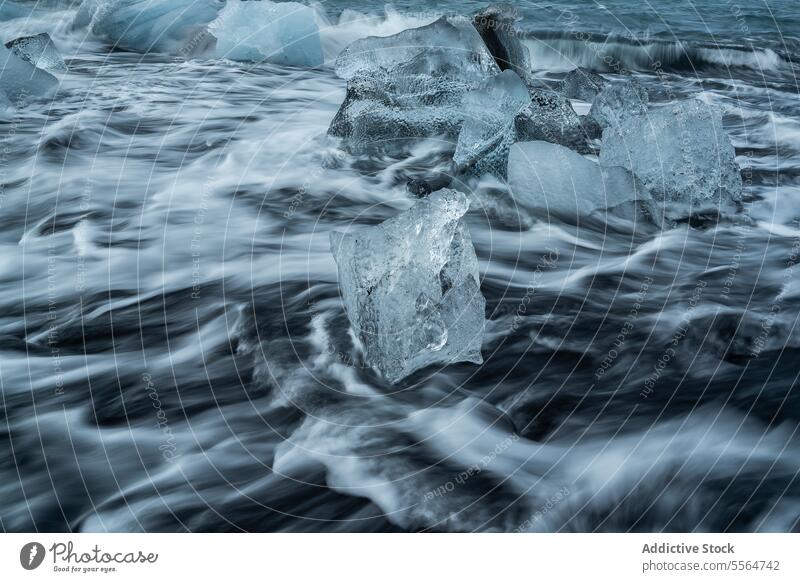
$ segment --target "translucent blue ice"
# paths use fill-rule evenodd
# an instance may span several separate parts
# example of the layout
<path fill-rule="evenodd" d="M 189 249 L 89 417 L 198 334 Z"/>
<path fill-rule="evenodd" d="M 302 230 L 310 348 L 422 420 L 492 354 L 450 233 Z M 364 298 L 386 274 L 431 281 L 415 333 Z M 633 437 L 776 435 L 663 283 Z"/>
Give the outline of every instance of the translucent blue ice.
<path fill-rule="evenodd" d="M 10 102 L 16 105 L 23 104 L 32 99 L 49 96 L 57 89 L 59 82 L 53 75 L 34 66 L 29 62 L 21 58 L 4 46 L 0 46 L 0 59 L 4 65 L 0 69 L 0 88 Z"/>
<path fill-rule="evenodd" d="M 477 175 L 489 172 L 504 175 L 509 148 L 516 138 L 514 126 L 515 118 L 523 107 L 532 100 L 525 84 L 516 73 L 509 69 L 490 79 L 480 88 L 465 94 L 462 103 L 464 120 L 453 159 L 459 168 L 466 169 Z"/>
<path fill-rule="evenodd" d="M 264 61 L 301 67 L 315 67 L 321 65 L 324 60 L 315 13 L 312 8 L 296 2 L 282 2 L 229 0 L 217 19 L 209 28 L 217 40 L 216 53 L 218 57 L 244 61 Z"/>
<path fill-rule="evenodd" d="M 682 203 L 695 206 L 716 206 L 741 199 L 742 182 L 733 147 L 722 126 L 722 117 L 719 111 L 696 100 L 688 100 L 653 109 L 643 115 L 627 117 L 618 125 L 612 125 L 604 130 L 600 158 L 601 166 L 624 166 L 641 180 L 656 200 L 668 203 Z"/>
<path fill-rule="evenodd" d="M 626 169 L 619 167 L 602 167 L 595 162 L 563 146 L 542 141 L 516 143 L 511 149 L 508 161 L 508 184 L 516 202 L 524 206 L 573 217 L 588 214 L 599 209 L 611 208 L 637 200 L 649 200 L 649 193 Z"/>
<path fill-rule="evenodd" d="M 41 33 L 36 35 L 21 37 L 7 43 L 5 45 L 13 51 L 16 55 L 43 70 L 55 72 L 65 72 L 67 67 L 56 47 L 47 33 Z"/>
<path fill-rule="evenodd" d="M 468 230 L 462 219 L 469 206 L 466 195 L 453 190 L 443 189 L 418 202 L 408 210 L 379 225 L 331 233 L 331 248 L 338 266 L 340 288 L 350 322 L 363 345 L 367 362 L 390 382 L 396 382 L 417 370 L 432 364 L 448 364 L 456 362 L 482 363 L 481 348 L 484 325 L 485 301 L 479 289 L 478 264 Z"/>
<path fill-rule="evenodd" d="M 78 27 L 87 27 L 94 37 L 115 47 L 142 53 L 152 52 L 178 54 L 190 56 L 205 49 L 211 40 L 206 26 L 217 18 L 219 12 L 226 4 L 224 0 L 84 0 L 75 18 L 74 25 Z"/>

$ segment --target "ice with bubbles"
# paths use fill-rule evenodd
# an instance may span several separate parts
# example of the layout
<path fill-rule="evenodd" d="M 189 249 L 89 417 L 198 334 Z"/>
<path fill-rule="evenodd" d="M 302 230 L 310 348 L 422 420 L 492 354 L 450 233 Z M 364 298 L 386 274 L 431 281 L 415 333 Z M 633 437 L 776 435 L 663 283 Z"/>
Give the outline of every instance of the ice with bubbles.
<path fill-rule="evenodd" d="M 345 148 L 354 153 L 375 150 L 392 150 L 405 147 L 411 141 L 426 137 L 441 136 L 455 140 L 464 119 L 460 106 L 461 95 L 469 89 L 469 85 L 444 77 L 429 80 L 420 76 L 380 72 L 372 74 L 358 74 L 348 80 L 346 96 L 328 130 L 330 135 L 344 139 Z"/>
<path fill-rule="evenodd" d="M 599 75 L 583 67 L 579 67 L 567 73 L 563 81 L 563 92 L 566 97 L 570 99 L 574 99 L 591 103 L 597 94 L 601 92 L 605 84 L 605 79 Z"/>
<path fill-rule="evenodd" d="M 465 17 L 443 17 L 428 25 L 409 29 L 388 37 L 369 37 L 357 40 L 340 53 L 336 60 L 336 74 L 347 80 L 358 73 L 370 73 L 382 70 L 390 70 L 402 64 L 415 62 L 416 72 L 448 71 L 451 76 L 466 77 L 482 77 L 499 73 L 500 69 L 477 31 Z"/>
<path fill-rule="evenodd" d="M 220 11 L 226 4 L 224 0 L 84 0 L 77 13 L 74 22 L 75 27 L 87 27 L 92 36 L 115 47 L 142 53 L 150 52 L 191 55 L 205 51 L 214 40 L 208 31 L 208 24 L 216 19 Z"/>
<path fill-rule="evenodd" d="M 390 382 L 397 382 L 417 370 L 433 364 L 445 365 L 457 362 L 482 363 L 481 348 L 484 326 L 485 301 L 479 289 L 478 263 L 468 230 L 462 218 L 468 209 L 469 203 L 465 194 L 444 188 L 418 202 L 408 210 L 378 225 L 331 233 L 331 247 L 338 267 L 340 288 L 350 323 L 363 345 L 367 362 Z"/>
<path fill-rule="evenodd" d="M 603 128 L 622 123 L 626 118 L 646 113 L 648 109 L 649 97 L 647 92 L 636 79 L 629 79 L 621 83 L 607 84 L 597 94 L 592 101 L 592 105 L 589 116 L 597 122 Z"/>
<path fill-rule="evenodd" d="M 629 202 L 640 201 L 648 203 L 651 198 L 645 187 L 627 170 L 618 166 L 602 167 L 595 162 L 563 146 L 542 141 L 516 143 L 511 149 L 508 160 L 508 184 L 516 202 L 526 207 L 573 217 L 590 213 L 600 209 L 613 208 Z"/>
<path fill-rule="evenodd" d="M 40 33 L 36 35 L 21 37 L 6 43 L 6 47 L 11 49 L 14 54 L 38 68 L 48 71 L 55 72 L 63 72 L 67 71 L 67 67 L 64 61 L 48 33 Z"/>
<path fill-rule="evenodd" d="M 531 64 L 529 50 L 520 40 L 515 24 L 521 18 L 517 9 L 509 4 L 494 4 L 474 14 L 472 18 L 472 24 L 481 36 L 500 69 L 505 70 L 512 70 L 523 78 L 527 76 L 531 69 Z"/>
<path fill-rule="evenodd" d="M 742 179 L 736 162 L 734 149 L 722 126 L 722 116 L 719 111 L 697 100 L 686 100 L 650 110 L 647 115 L 627 117 L 621 124 L 605 128 L 599 161 L 604 167 L 622 166 L 628 169 L 641 180 L 656 200 L 669 204 L 682 203 L 697 207 L 722 205 L 741 199 Z"/>
<path fill-rule="evenodd" d="M 314 10 L 308 6 L 295 2 L 272 2 L 264 0 L 258 2 L 229 0 L 217 19 L 208 28 L 217 39 L 216 53 L 218 57 L 241 61 L 263 61 L 301 67 L 316 67 L 322 65 L 324 57 Z"/>
<path fill-rule="evenodd" d="M 527 87 L 517 74 L 509 69 L 492 78 L 482 87 L 466 94 L 462 103 L 464 122 L 459 135 L 454 160 L 459 169 L 478 175 L 488 172 L 504 175 L 509 148 L 516 139 L 514 124 L 516 117 L 520 111 L 531 99 Z"/>
<path fill-rule="evenodd" d="M 587 129 L 567 98 L 560 94 L 542 89 L 532 89 L 530 102 L 524 107 L 515 120 L 515 127 L 519 141 L 545 141 L 579 149 L 585 149 L 585 144 L 588 139 L 595 136 L 587 133 Z"/>
<path fill-rule="evenodd" d="M 4 21 L 24 17 L 29 15 L 33 7 L 29 5 L 24 5 L 10 0 L 6 0 L 0 4 L 0 21 Z"/>
<path fill-rule="evenodd" d="M 4 46 L 0 46 L 0 58 L 4 64 L 0 71 L 0 89 L 10 103 L 17 104 L 24 104 L 33 99 L 48 96 L 56 91 L 59 84 L 57 79 L 49 73 L 31 64 Z"/>
<path fill-rule="evenodd" d="M 462 18 L 442 18 L 429 25 L 407 30 L 389 37 L 368 37 L 353 43 L 338 56 L 336 63 L 337 74 L 348 80 L 346 96 L 327 133 L 345 139 L 345 146 L 352 152 L 360 152 L 378 147 L 383 150 L 402 147 L 410 140 L 438 136 L 454 139 L 458 136 L 464 117 L 461 102 L 466 93 L 485 84 L 493 75 L 499 74 L 500 70 L 477 32 L 468 21 Z"/>

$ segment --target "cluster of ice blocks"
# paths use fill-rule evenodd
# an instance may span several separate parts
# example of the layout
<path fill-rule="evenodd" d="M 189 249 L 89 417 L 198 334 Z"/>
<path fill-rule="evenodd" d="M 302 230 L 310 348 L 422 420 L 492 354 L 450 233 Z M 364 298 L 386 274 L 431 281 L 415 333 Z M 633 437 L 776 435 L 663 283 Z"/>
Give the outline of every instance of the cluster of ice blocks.
<path fill-rule="evenodd" d="M 513 33 L 514 10 L 494 6 L 468 19 L 443 17 L 432 24 L 387 37 L 370 37 L 352 43 L 337 59 L 336 72 L 348 82 L 346 97 L 329 128 L 329 134 L 342 138 L 347 149 L 357 151 L 429 137 L 454 139 L 453 170 L 459 178 L 489 174 L 505 180 L 516 203 L 539 216 L 560 216 L 569 220 L 601 210 L 632 206 L 648 217 L 660 216 L 663 204 L 692 210 L 739 200 L 741 181 L 730 142 L 722 129 L 721 114 L 698 101 L 688 100 L 665 106 L 650 106 L 648 92 L 632 77 L 611 81 L 583 68 L 568 73 L 558 91 L 542 87 L 529 75 L 530 57 Z M 392 383 L 425 366 L 463 361 L 479 362 L 485 303 L 479 289 L 476 257 L 463 219 L 468 207 L 467 196 L 454 190 L 443 189 L 430 193 L 409 210 L 380 225 L 346 233 L 334 233 L 331 242 L 339 271 L 339 284 L 351 324 L 363 345 L 366 361 Z M 588 115 L 578 116 L 570 100 L 586 102 Z M 599 159 L 581 154 L 598 152 Z"/>

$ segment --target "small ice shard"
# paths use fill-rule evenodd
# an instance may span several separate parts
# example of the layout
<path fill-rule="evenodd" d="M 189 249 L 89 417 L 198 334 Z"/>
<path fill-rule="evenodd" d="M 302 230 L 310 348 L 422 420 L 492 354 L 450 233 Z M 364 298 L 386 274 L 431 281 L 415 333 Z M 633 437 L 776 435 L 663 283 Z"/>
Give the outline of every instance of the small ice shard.
<path fill-rule="evenodd" d="M 600 158 L 601 166 L 624 166 L 641 180 L 656 200 L 667 203 L 679 202 L 694 206 L 713 206 L 741 199 L 742 182 L 733 147 L 722 126 L 722 117 L 719 111 L 696 100 L 687 100 L 650 110 L 647 115 L 627 117 L 619 124 L 604 129 Z"/>
<path fill-rule="evenodd" d="M 568 99 L 562 95 L 547 90 L 535 89 L 531 91 L 531 102 L 521 110 L 515 121 L 515 126 L 519 141 L 545 141 L 579 149 L 583 149 L 588 137 L 581 119 L 573 109 Z"/>
<path fill-rule="evenodd" d="M 562 91 L 565 96 L 570 99 L 574 99 L 591 103 L 595 97 L 603 88 L 605 84 L 605 79 L 599 75 L 585 68 L 579 67 L 567 73 L 563 81 Z"/>
<path fill-rule="evenodd" d="M 60 54 L 51 39 L 48 33 L 40 33 L 36 35 L 21 37 L 6 43 L 5 46 L 22 59 L 41 69 L 48 71 L 63 72 L 67 71 L 67 67 Z"/>
<path fill-rule="evenodd" d="M 465 94 L 462 104 L 465 119 L 458 138 L 454 161 L 461 171 L 476 175 L 488 173 L 504 176 L 509 149 L 516 139 L 515 119 L 522 108 L 531 101 L 527 86 L 513 70 L 506 70 L 498 75 L 489 79 L 483 87 Z"/>
<path fill-rule="evenodd" d="M 240 61 L 266 62 L 301 67 L 316 67 L 323 64 L 324 58 L 314 9 L 296 2 L 284 2 L 228 0 L 227 5 L 220 13 L 219 18 L 208 27 L 217 40 L 216 53 L 217 57 Z"/>
<path fill-rule="evenodd" d="M 602 167 L 591 160 L 563 146 L 542 141 L 516 143 L 511 149 L 508 160 L 508 185 L 516 202 L 531 209 L 541 209 L 570 217 L 585 215 L 600 209 L 613 208 L 628 202 L 639 201 L 649 202 L 650 197 L 645 187 L 640 183 L 623 167 Z"/>
<path fill-rule="evenodd" d="M 0 69 L 0 88 L 10 102 L 16 105 L 24 104 L 32 99 L 49 96 L 58 89 L 59 82 L 53 75 L 34 66 L 29 62 L 22 59 L 4 46 L 0 46 L 0 59 L 4 65 Z"/>
<path fill-rule="evenodd" d="M 457 71 L 460 77 L 470 76 L 483 78 L 500 72 L 498 66 L 478 33 L 469 21 L 462 17 L 443 17 L 428 25 L 405 30 L 397 34 L 386 37 L 369 37 L 357 40 L 344 49 L 336 59 L 336 72 L 339 77 L 349 79 L 358 73 L 369 74 L 383 69 L 390 70 L 402 64 L 416 60 L 419 66 L 433 72 L 442 67 Z"/>
<path fill-rule="evenodd" d="M 512 70 L 524 79 L 531 72 L 531 66 L 529 50 L 519 39 L 515 24 L 520 18 L 518 11 L 515 7 L 509 4 L 494 4 L 474 14 L 472 18 L 472 24 L 478 32 L 501 70 Z"/>
<path fill-rule="evenodd" d="M 635 78 L 621 83 L 608 84 L 594 97 L 589 115 L 593 119 L 603 128 L 620 123 L 628 117 L 643 114 L 647 112 L 649 100 L 648 93 Z"/>
<path fill-rule="evenodd" d="M 338 267 L 340 288 L 350 322 L 364 346 L 366 361 L 392 384 L 427 365 L 460 362 L 482 363 L 481 347 L 484 328 L 485 302 L 479 288 L 478 263 L 467 227 L 462 219 L 469 206 L 466 195 L 453 190 L 443 189 L 418 202 L 405 212 L 375 227 L 362 227 L 351 232 L 332 232 L 331 247 Z"/>
<path fill-rule="evenodd" d="M 217 18 L 219 12 L 226 4 L 225 0 L 84 0 L 75 16 L 73 26 L 77 28 L 87 27 L 94 37 L 115 47 L 141 53 L 165 53 L 191 56 L 205 50 L 213 39 L 208 30 L 208 24 Z"/>

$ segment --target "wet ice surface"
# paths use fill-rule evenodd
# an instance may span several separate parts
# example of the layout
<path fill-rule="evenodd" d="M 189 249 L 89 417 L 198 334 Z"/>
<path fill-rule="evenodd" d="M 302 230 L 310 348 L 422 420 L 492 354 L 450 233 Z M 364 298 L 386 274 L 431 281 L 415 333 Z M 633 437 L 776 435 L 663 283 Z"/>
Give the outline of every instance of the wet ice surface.
<path fill-rule="evenodd" d="M 190 56 L 207 48 L 207 25 L 218 17 L 218 12 L 227 4 L 220 0 L 84 0 L 76 14 L 73 25 L 78 29 L 85 27 L 91 36 L 115 48 L 125 49 L 141 53 L 156 52 Z"/>
<path fill-rule="evenodd" d="M 563 81 L 563 91 L 565 96 L 571 99 L 575 99 L 591 103 L 594 98 L 603 88 L 605 81 L 601 76 L 595 73 L 590 70 L 579 67 L 567 73 Z"/>
<path fill-rule="evenodd" d="M 603 128 L 610 126 L 620 126 L 628 117 L 635 117 L 646 113 L 648 109 L 649 97 L 645 88 L 640 85 L 638 81 L 629 79 L 615 84 L 607 84 L 593 97 L 591 109 L 589 115 Z"/>
<path fill-rule="evenodd" d="M 742 182 L 733 147 L 722 126 L 722 116 L 718 110 L 696 100 L 687 100 L 670 104 L 641 115 L 631 116 L 604 130 L 600 158 L 601 166 L 624 166 L 640 179 L 657 200 L 700 209 L 704 207 L 719 208 L 739 200 L 741 196 Z"/>
<path fill-rule="evenodd" d="M 516 139 L 515 119 L 519 113 L 531 100 L 527 87 L 517 74 L 510 70 L 506 71 L 487 80 L 483 86 L 464 95 L 460 107 L 465 119 L 460 132 L 454 156 L 454 163 L 461 169 L 477 175 L 488 173 L 503 175 L 506 169 L 509 148 Z"/>
<path fill-rule="evenodd" d="M 46 71 L 63 72 L 67 70 L 67 67 L 58 51 L 55 47 L 50 37 L 47 33 L 42 33 L 32 36 L 21 37 L 6 43 L 6 47 L 11 49 L 16 55 L 30 63 L 36 67 Z"/>
<path fill-rule="evenodd" d="M 460 76 L 479 77 L 500 72 L 499 68 L 480 36 L 469 20 L 463 17 L 443 17 L 428 25 L 409 29 L 388 37 L 369 37 L 355 41 L 342 51 L 336 59 L 336 72 L 341 77 L 347 79 L 357 73 L 374 72 L 380 69 L 392 69 L 401 64 L 418 61 L 430 71 L 439 68 L 441 62 Z"/>
<path fill-rule="evenodd" d="M 434 80 L 414 73 L 406 74 L 402 70 L 389 73 L 358 74 L 347 80 L 347 93 L 328 130 L 329 134 L 343 139 L 344 147 L 355 153 L 363 153 L 372 150 L 401 150 L 422 138 L 447 137 L 453 139 L 457 136 L 464 118 L 461 102 L 463 94 L 473 85 L 456 78 L 445 77 Z"/>
<path fill-rule="evenodd" d="M 44 98 L 54 93 L 58 86 L 58 80 L 51 74 L 34 66 L 28 61 L 18 56 L 3 45 L 0 49 L 0 58 L 3 63 L 3 67 L 0 71 L 0 88 L 10 102 L 24 104 L 33 99 Z"/>
<path fill-rule="evenodd" d="M 462 219 L 470 204 L 464 194 L 451 190 L 439 190 L 400 215 L 374 227 L 362 227 L 352 232 L 334 232 L 331 237 L 331 247 L 339 269 L 339 284 L 351 324 L 364 346 L 367 362 L 391 382 L 396 382 L 420 368 L 436 363 L 447 364 L 462 361 L 482 363 L 481 346 L 483 334 L 485 301 L 479 290 L 478 264 L 468 231 Z"/>
<path fill-rule="evenodd" d="M 8 153 L 2 160 L 0 351 L 3 426 L 0 436 L 0 512 L 3 530 L 76 531 L 787 531 L 798 528 L 799 402 L 796 384 L 800 330 L 796 263 L 800 201 L 796 70 L 771 47 L 710 48 L 688 41 L 676 58 L 659 44 L 608 43 L 632 74 L 623 76 L 604 68 L 592 46 L 561 36 L 550 46 L 573 46 L 560 61 L 545 61 L 540 45 L 530 45 L 539 88 L 558 94 L 565 59 L 591 67 L 615 84 L 634 76 L 653 93 L 648 115 L 663 107 L 666 94 L 679 103 L 696 98 L 719 109 L 742 171 L 741 211 L 722 221 L 665 226 L 599 209 L 576 218 L 518 204 L 502 178 L 487 176 L 462 185 L 471 205 L 460 221 L 472 240 L 484 308 L 482 362 L 435 362 L 392 384 L 373 369 L 349 319 L 330 234 L 375 227 L 399 217 L 418 201 L 407 190 L 408 180 L 447 172 L 458 137 L 411 140 L 404 152 L 350 153 L 325 135 L 348 90 L 331 65 L 312 70 L 272 64 L 108 51 L 107 43 L 70 28 L 75 13 L 66 11 L 62 27 L 52 15 L 0 22 L 4 41 L 47 31 L 69 66 L 54 101 L 32 98 L 0 123 Z M 350 13 L 343 28 L 319 26 L 324 48 L 431 20 L 375 9 L 366 24 Z M 423 323 L 445 321 L 448 310 L 414 300 L 409 306 Z M 442 50 L 435 59 L 416 55 L 405 84 L 450 57 Z M 647 51 L 657 51 L 668 71 L 662 78 L 653 74 Z M 393 92 L 410 120 L 414 92 Z M 578 168 L 594 163 L 602 144 L 592 142 Z M 554 23 L 540 7 L 522 21 Z M 424 337 L 441 339 L 441 326 L 429 325 Z M 676 24 L 683 35 L 690 20 L 682 13 Z M 614 4 L 616 14 L 643 8 Z"/>
<path fill-rule="evenodd" d="M 603 167 L 565 147 L 540 141 L 516 143 L 512 148 L 508 160 L 508 184 L 516 202 L 524 206 L 542 210 L 547 214 L 555 213 L 571 217 L 588 214 L 599 209 L 610 209 L 629 202 L 650 200 L 649 191 L 627 170 L 619 166 Z"/>
<path fill-rule="evenodd" d="M 246 61 L 266 61 L 279 64 L 307 67 L 320 66 L 324 60 L 315 13 L 312 8 L 296 2 L 270 2 L 266 0 L 255 2 L 243 2 L 239 0 L 229 0 L 209 29 L 216 40 L 216 55 L 222 58 Z"/>
<path fill-rule="evenodd" d="M 346 147 L 352 152 L 363 152 L 370 149 L 393 150 L 405 148 L 412 141 L 425 137 L 456 138 L 468 109 L 462 103 L 467 93 L 487 85 L 492 76 L 499 74 L 500 70 L 477 32 L 467 20 L 462 18 L 441 18 L 430 24 L 385 37 L 368 37 L 354 42 L 339 54 L 335 62 L 336 74 L 347 80 L 347 94 L 329 129 L 329 134 L 344 139 Z"/>
<path fill-rule="evenodd" d="M 586 149 L 586 141 L 595 136 L 593 130 L 585 126 L 566 97 L 553 91 L 538 89 L 534 89 L 531 95 L 531 101 L 520 113 L 515 122 L 517 135 L 519 141 L 545 141 L 563 145 L 582 150 Z"/>

